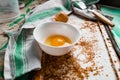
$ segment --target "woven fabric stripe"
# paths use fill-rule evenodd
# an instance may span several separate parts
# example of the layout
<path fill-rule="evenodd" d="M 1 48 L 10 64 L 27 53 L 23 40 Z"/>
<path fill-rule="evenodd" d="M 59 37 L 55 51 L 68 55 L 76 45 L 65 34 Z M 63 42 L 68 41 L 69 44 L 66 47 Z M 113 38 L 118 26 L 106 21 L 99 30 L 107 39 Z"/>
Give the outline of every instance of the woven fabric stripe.
<path fill-rule="evenodd" d="M 3 78 L 3 67 L 4 69 L 3 65 L 4 61 L 3 63 L 4 59 L 4 52 L 0 52 L 0 79 Z"/>
<path fill-rule="evenodd" d="M 64 7 L 69 10 L 71 7 L 71 0 L 66 0 L 66 4 L 64 4 Z"/>
<path fill-rule="evenodd" d="M 24 30 L 23 43 L 23 51 L 24 49 L 23 54 L 23 60 L 24 58 L 23 63 L 23 73 L 27 72 L 28 66 L 28 64 L 27 53 L 26 50 L 27 50 L 26 47 L 26 42 L 27 44 L 26 37 L 27 39 L 26 35 L 27 37 L 27 32 Z"/>
<path fill-rule="evenodd" d="M 22 52 L 23 54 L 23 47 L 22 49 L 23 45 L 23 35 L 24 35 L 21 31 L 21 33 L 18 37 L 16 41 L 16 45 L 15 52 L 13 56 L 13 61 L 16 63 L 12 63 L 16 65 L 14 66 L 13 66 L 15 70 L 13 70 L 14 76 L 15 77 L 19 76 L 23 70 L 23 57 Z"/>
<path fill-rule="evenodd" d="M 6 48 L 8 44 L 8 42 L 6 42 L 0 49 L 1 52 L 2 50 L 6 49 Z"/>
<path fill-rule="evenodd" d="M 26 23 L 34 22 L 38 20 L 40 20 L 54 15 L 60 11 L 65 10 L 67 10 L 65 8 L 61 7 L 57 7 L 49 9 L 48 9 L 44 11 L 40 12 L 38 12 L 30 16 L 25 23 L 28 24 Z"/>
<path fill-rule="evenodd" d="M 25 18 L 25 14 L 21 14 L 17 19 L 8 24 L 9 27 L 14 27 L 14 25 L 16 25 Z"/>

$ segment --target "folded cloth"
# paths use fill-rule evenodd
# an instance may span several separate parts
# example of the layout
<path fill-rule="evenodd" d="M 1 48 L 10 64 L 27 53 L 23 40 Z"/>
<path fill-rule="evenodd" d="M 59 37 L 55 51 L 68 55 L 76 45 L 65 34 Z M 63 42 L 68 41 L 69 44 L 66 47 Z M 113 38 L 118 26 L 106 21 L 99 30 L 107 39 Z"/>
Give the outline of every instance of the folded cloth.
<path fill-rule="evenodd" d="M 32 34 L 33 31 L 35 27 L 45 22 L 53 21 L 52 20 L 54 15 L 61 11 L 66 11 L 70 8 L 70 4 L 68 4 L 72 1 L 68 0 L 59 0 L 53 1 L 55 0 L 50 0 L 43 4 L 36 7 L 32 12 L 32 14 L 30 14 L 26 15 L 26 20 L 24 24 L 20 30 L 16 32 L 11 36 L 10 37 L 7 49 L 6 49 L 4 65 L 4 76 L 5 80 L 9 80 L 14 79 L 21 76 L 22 75 L 36 69 L 40 69 L 41 67 L 41 63 L 40 61 L 42 53 Z"/>
<path fill-rule="evenodd" d="M 51 21 L 53 15 L 54 15 L 60 11 L 65 10 L 67 10 L 61 5 L 57 4 L 53 1 L 49 1 L 35 8 L 32 14 L 31 15 L 27 15 L 27 18 L 25 23 L 20 30 L 16 32 L 12 35 L 10 37 L 7 49 L 6 49 L 4 65 L 4 76 L 5 80 L 12 80 L 18 77 L 19 77 L 24 74 L 36 69 L 40 69 L 41 67 L 41 57 L 42 53 L 40 48 L 34 39 L 33 34 L 32 36 L 34 28 L 35 27 L 40 24 L 44 22 Z"/>
<path fill-rule="evenodd" d="M 34 69 L 41 68 L 40 58 L 41 56 L 41 50 L 39 48 L 38 44 L 36 44 L 36 42 L 33 37 L 32 34 L 33 29 L 27 29 L 27 32 L 26 29 L 23 29 L 18 32 L 12 35 L 10 38 L 8 46 L 6 50 L 5 58 L 4 71 L 5 76 L 4 74 L 5 79 L 12 79 L 16 77 L 19 77 L 20 75 L 26 73 L 24 72 L 28 72 Z"/>

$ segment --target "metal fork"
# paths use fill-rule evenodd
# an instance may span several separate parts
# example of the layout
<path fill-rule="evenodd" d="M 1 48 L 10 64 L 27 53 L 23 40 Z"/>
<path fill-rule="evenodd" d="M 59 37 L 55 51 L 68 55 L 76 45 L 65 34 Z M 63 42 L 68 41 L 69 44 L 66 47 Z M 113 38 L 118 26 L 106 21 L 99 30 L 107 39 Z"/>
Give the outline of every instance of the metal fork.
<path fill-rule="evenodd" d="M 76 2 L 76 0 L 70 0 L 73 2 L 71 3 L 76 3 L 77 5 L 80 9 L 85 10 L 85 8 L 88 12 L 89 11 L 94 14 L 94 16 L 100 20 L 102 22 L 113 27 L 114 25 L 114 23 L 100 13 L 93 9 L 88 9 L 86 5 L 83 1 L 79 0 L 81 1 Z M 83 15 L 86 17 L 88 17 L 86 13 L 86 15 L 84 14 L 80 14 Z M 72 7 L 73 7 L 73 6 L 72 5 Z"/>

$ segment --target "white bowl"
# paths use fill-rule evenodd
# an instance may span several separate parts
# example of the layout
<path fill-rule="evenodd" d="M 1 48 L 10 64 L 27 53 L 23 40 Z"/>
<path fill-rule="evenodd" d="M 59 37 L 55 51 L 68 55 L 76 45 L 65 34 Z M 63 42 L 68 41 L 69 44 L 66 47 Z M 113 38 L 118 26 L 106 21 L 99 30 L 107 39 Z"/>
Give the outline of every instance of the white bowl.
<path fill-rule="evenodd" d="M 39 44 L 39 45 L 43 51 L 47 53 L 48 54 L 55 56 L 60 56 L 65 54 L 69 52 L 73 47 L 75 43 L 79 40 L 80 36 L 79 30 L 73 26 L 69 24 L 60 22 L 48 22 L 43 24 L 42 24 L 36 27 L 33 32 L 33 35 L 35 39 Z M 68 37 L 72 42 L 73 43 L 65 46 L 62 46 L 58 47 L 46 45 L 44 42 L 46 39 L 47 38 L 52 35 L 62 35 Z"/>

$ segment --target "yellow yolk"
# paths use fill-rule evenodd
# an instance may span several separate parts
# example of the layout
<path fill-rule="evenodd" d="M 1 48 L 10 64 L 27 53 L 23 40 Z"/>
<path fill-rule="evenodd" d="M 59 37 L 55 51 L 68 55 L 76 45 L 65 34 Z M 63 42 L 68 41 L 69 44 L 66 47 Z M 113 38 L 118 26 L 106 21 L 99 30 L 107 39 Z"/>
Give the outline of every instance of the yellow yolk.
<path fill-rule="evenodd" d="M 65 39 L 64 38 L 60 36 L 57 36 L 53 38 L 51 42 L 51 45 L 54 46 L 60 46 L 64 44 L 65 43 Z"/>
<path fill-rule="evenodd" d="M 72 43 L 70 39 L 64 36 L 60 35 L 51 35 L 53 36 L 49 36 L 45 41 L 46 44 L 52 46 L 61 46 L 65 44 L 66 43 L 72 44 L 70 43 Z"/>

